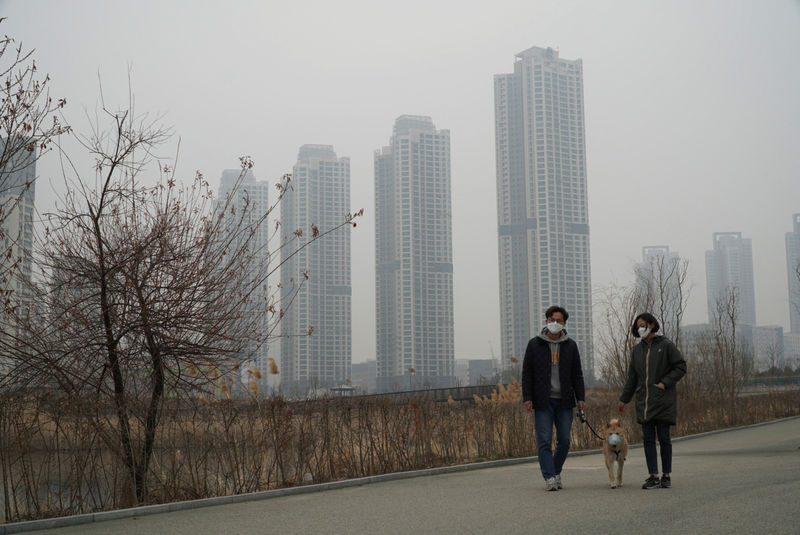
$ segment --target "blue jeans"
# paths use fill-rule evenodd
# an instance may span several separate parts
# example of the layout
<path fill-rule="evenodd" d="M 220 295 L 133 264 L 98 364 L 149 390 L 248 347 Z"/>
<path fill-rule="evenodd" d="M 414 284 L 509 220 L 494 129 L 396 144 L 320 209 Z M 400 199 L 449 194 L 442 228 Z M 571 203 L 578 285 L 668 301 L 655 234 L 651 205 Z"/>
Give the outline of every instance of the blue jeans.
<path fill-rule="evenodd" d="M 656 451 L 656 435 L 659 443 L 663 473 L 667 474 L 671 473 L 672 453 L 672 447 L 670 435 L 670 424 L 663 421 L 654 421 L 642 424 L 643 440 L 644 451 L 649 474 L 658 474 L 658 463 Z"/>
<path fill-rule="evenodd" d="M 538 459 L 542 474 L 545 480 L 560 474 L 568 453 L 570 444 L 570 434 L 573 417 L 573 408 L 563 408 L 561 399 L 550 398 L 548 409 L 537 409 L 534 414 L 535 420 L 535 431 L 537 443 Z M 554 424 L 556 429 L 556 442 L 555 453 L 552 449 L 553 428 Z"/>

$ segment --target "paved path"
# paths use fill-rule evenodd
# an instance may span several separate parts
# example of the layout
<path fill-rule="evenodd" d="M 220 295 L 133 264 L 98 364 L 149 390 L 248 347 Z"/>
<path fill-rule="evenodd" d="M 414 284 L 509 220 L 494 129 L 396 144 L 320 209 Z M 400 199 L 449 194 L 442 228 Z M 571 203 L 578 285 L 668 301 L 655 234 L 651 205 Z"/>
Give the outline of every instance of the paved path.
<path fill-rule="evenodd" d="M 800 417 L 762 425 L 701 436 L 674 442 L 673 488 L 644 491 L 639 488 L 646 475 L 642 448 L 632 448 L 625 466 L 625 487 L 613 490 L 608 488 L 607 474 L 600 453 L 570 456 L 563 472 L 565 488 L 557 492 L 545 492 L 537 463 L 531 463 L 411 478 L 247 502 L 127 518 L 31 532 L 49 535 L 86 534 L 158 534 L 197 535 L 209 533 L 251 534 L 341 534 L 345 533 L 418 534 L 615 534 L 631 533 L 688 534 L 800 534 Z"/>

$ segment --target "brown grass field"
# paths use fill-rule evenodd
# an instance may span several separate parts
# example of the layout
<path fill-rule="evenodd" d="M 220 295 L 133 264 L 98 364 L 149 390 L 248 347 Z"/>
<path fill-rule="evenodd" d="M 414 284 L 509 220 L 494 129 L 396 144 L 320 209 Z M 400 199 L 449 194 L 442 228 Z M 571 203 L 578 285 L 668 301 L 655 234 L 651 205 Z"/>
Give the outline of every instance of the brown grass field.
<path fill-rule="evenodd" d="M 465 401 L 438 402 L 421 398 L 342 397 L 291 401 L 280 398 L 240 400 L 209 400 L 169 401 L 162 413 L 154 456 L 148 473 L 148 504 L 243 493 L 387 473 L 497 459 L 536 455 L 532 416 L 521 404 L 519 384 L 507 387 L 499 386 L 491 396 Z M 47 396 L 2 399 L 0 406 L 0 461 L 4 522 L 9 522 L 108 510 L 134 505 L 126 472 L 114 450 L 113 411 L 92 407 L 78 408 Z M 800 392 L 788 391 L 738 397 L 733 405 L 706 399 L 680 399 L 678 423 L 672 434 L 677 437 L 717 429 L 761 422 L 800 414 Z M 595 390 L 587 394 L 587 417 L 596 430 L 616 414 L 617 393 Z M 576 417 L 572 432 L 572 450 L 599 449 L 600 443 Z M 631 443 L 641 442 L 641 433 L 629 405 L 623 419 Z"/>

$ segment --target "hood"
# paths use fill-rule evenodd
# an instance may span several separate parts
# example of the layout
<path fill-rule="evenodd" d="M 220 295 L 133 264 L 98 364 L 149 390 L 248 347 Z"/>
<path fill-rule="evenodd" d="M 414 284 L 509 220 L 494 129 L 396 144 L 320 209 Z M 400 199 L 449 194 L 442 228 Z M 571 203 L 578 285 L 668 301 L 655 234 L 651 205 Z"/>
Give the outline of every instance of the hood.
<path fill-rule="evenodd" d="M 561 337 L 555 340 L 552 339 L 547 336 L 547 330 L 545 326 L 537 337 L 549 343 L 554 343 L 558 344 L 563 342 L 569 339 L 568 333 L 566 329 L 562 330 Z"/>
<path fill-rule="evenodd" d="M 650 346 L 655 345 L 663 341 L 665 339 L 664 338 L 663 334 L 659 333 L 655 333 L 654 337 L 651 339 Z M 644 339 L 640 339 L 640 343 L 644 345 L 648 345 Z"/>

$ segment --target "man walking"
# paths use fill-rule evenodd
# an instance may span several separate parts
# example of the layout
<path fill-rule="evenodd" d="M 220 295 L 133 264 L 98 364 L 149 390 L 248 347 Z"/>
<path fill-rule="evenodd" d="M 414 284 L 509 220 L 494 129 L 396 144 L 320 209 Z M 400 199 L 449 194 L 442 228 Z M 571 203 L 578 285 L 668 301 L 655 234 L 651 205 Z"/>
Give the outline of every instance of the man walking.
<path fill-rule="evenodd" d="M 568 337 L 565 327 L 570 314 L 561 306 L 550 306 L 545 313 L 546 325 L 540 334 L 529 341 L 523 361 L 522 378 L 523 399 L 527 411 L 534 411 L 535 427 L 539 465 L 548 491 L 555 491 L 562 488 L 561 472 L 569 450 L 573 409 L 576 405 L 582 411 L 585 405 L 585 391 L 580 356 L 576 342 Z M 556 448 L 552 450 L 553 425 L 556 429 Z"/>

